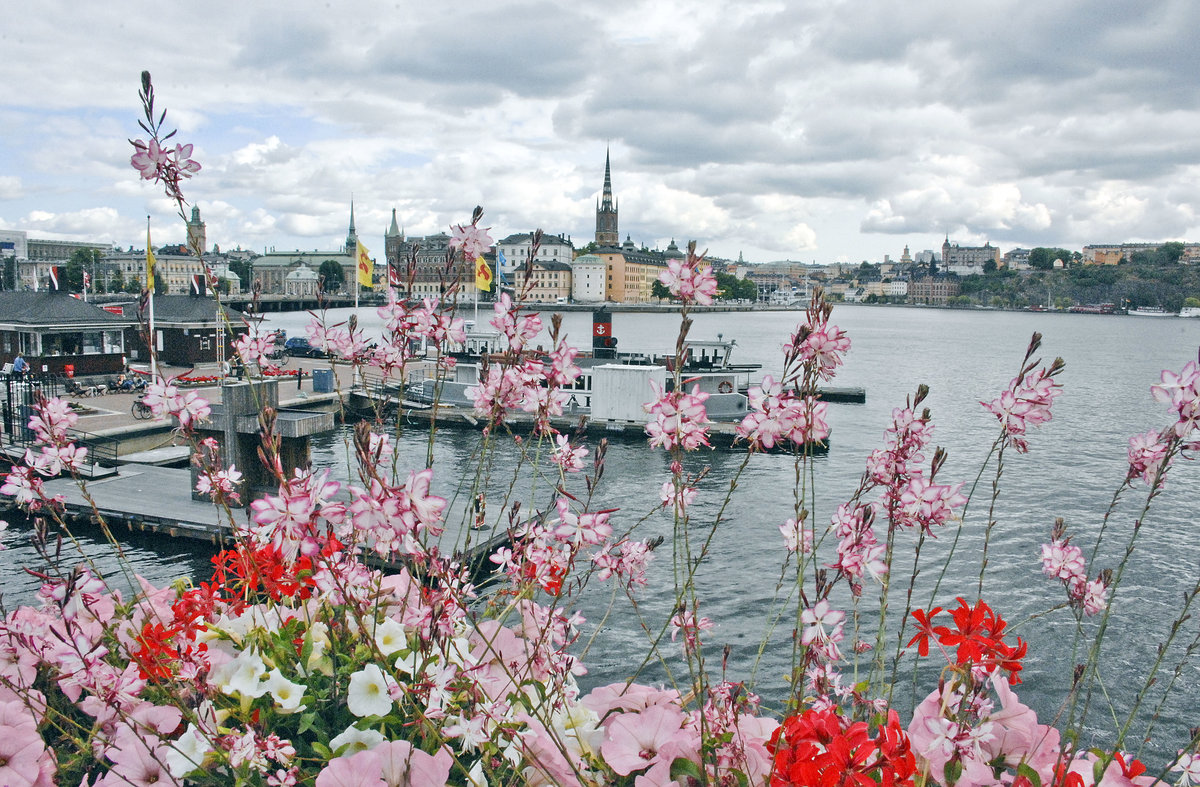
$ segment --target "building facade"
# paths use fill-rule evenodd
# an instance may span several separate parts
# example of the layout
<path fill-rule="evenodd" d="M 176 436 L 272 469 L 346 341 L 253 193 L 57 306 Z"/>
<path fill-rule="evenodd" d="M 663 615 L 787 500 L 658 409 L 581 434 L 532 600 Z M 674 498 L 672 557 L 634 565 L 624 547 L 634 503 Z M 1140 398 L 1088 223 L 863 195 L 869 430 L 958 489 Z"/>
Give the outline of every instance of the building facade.
<path fill-rule="evenodd" d="M 951 298 L 960 294 L 961 288 L 958 276 L 943 274 L 917 276 L 911 279 L 908 286 L 908 302 L 917 304 L 930 305 L 946 305 Z"/>
<path fill-rule="evenodd" d="M 572 299 L 578 303 L 588 303 L 592 304 L 605 302 L 606 296 L 606 265 L 605 260 L 594 254 L 584 254 L 576 258 L 572 264 Z"/>
<path fill-rule="evenodd" d="M 517 287 L 517 282 L 514 277 L 523 270 L 532 249 L 533 233 L 518 233 L 507 236 L 496 243 L 496 257 L 501 277 Z M 570 238 L 562 235 L 551 235 L 543 233 L 538 249 L 535 262 L 556 262 L 570 265 L 574 257 L 574 247 Z"/>
<path fill-rule="evenodd" d="M 990 246 L 990 242 L 978 247 L 962 246 L 951 244 L 947 236 L 943 244 L 940 269 L 944 273 L 953 273 L 960 276 L 971 275 L 978 275 L 984 273 L 986 263 L 991 262 L 998 268 L 1002 257 L 999 248 Z"/>

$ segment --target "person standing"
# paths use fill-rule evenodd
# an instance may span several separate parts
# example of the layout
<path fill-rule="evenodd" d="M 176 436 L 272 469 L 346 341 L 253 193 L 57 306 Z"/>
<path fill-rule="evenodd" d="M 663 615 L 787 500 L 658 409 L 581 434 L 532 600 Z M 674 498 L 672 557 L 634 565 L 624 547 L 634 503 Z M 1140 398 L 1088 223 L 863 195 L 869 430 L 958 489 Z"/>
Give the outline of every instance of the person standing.
<path fill-rule="evenodd" d="M 22 355 L 18 354 L 13 361 L 12 370 L 13 374 L 19 377 L 25 376 L 29 371 L 30 367 L 27 361 L 23 357 Z"/>

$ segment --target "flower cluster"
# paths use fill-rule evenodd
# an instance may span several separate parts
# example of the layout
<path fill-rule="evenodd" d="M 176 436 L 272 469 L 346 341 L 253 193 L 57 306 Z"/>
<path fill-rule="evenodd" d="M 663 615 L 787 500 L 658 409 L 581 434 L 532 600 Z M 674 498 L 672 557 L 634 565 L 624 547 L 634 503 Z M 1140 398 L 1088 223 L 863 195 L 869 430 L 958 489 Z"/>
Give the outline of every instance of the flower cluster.
<path fill-rule="evenodd" d="M 1081 549 L 1070 543 L 1070 538 L 1066 536 L 1061 519 L 1056 522 L 1051 543 L 1041 545 L 1042 571 L 1048 578 L 1060 580 L 1066 588 L 1071 605 L 1091 617 L 1107 608 L 1109 583 L 1107 572 L 1102 572 L 1095 580 L 1089 580 L 1086 570 L 1086 563 Z"/>
<path fill-rule="evenodd" d="M 885 722 L 878 727 L 873 738 L 870 733 L 870 725 L 863 721 L 853 722 L 841 716 L 837 709 L 809 709 L 784 721 L 772 735 L 769 746 L 775 762 L 770 782 L 771 787 L 797 787 L 813 785 L 856 785 L 863 787 L 879 784 L 890 785 L 911 785 L 917 764 L 907 737 L 895 711 L 889 711 Z"/>
<path fill-rule="evenodd" d="M 1001 395 L 990 403 L 980 402 L 984 408 L 996 416 L 1002 427 L 1002 441 L 1022 453 L 1028 452 L 1028 444 L 1025 437 L 1031 427 L 1036 427 L 1051 420 L 1051 407 L 1054 401 L 1062 392 L 1062 385 L 1055 379 L 1065 366 L 1061 359 L 1057 359 L 1050 365 L 1035 369 L 1036 362 L 1027 364 Z M 1028 356 L 1033 353 L 1040 342 L 1040 336 L 1035 334 Z"/>
<path fill-rule="evenodd" d="M 678 447 L 689 452 L 709 443 L 707 426 L 710 422 L 704 404 L 710 395 L 702 392 L 696 384 L 689 394 L 679 389 L 667 391 L 660 387 L 654 380 L 650 384 L 655 396 L 654 401 L 642 406 L 651 417 L 644 430 L 650 437 L 650 445 L 671 450 Z"/>
<path fill-rule="evenodd" d="M 153 380 L 147 386 L 143 401 L 149 406 L 156 417 L 171 415 L 178 419 L 181 429 L 185 432 L 191 432 L 197 423 L 208 419 L 211 414 L 211 409 L 207 400 L 194 391 L 181 393 L 174 381 L 159 377 Z"/>
<path fill-rule="evenodd" d="M 695 250 L 696 246 L 694 241 L 688 244 L 688 251 L 685 258 L 668 260 L 667 267 L 659 276 L 659 280 L 673 296 L 687 304 L 711 305 L 717 292 L 717 282 L 711 266 L 704 259 L 704 254 L 696 254 Z"/>
<path fill-rule="evenodd" d="M 1175 434 L 1182 439 L 1187 439 L 1200 423 L 1200 367 L 1194 362 L 1189 362 L 1179 373 L 1163 370 L 1161 377 L 1161 383 L 1150 388 L 1156 401 L 1162 402 L 1168 406 L 1177 419 L 1173 427 Z"/>
<path fill-rule="evenodd" d="M 792 389 L 784 391 L 779 383 L 770 375 L 764 375 L 760 385 L 751 387 L 748 396 L 748 404 L 750 411 L 737 427 L 737 435 L 746 442 L 752 450 L 769 450 L 786 440 L 799 447 L 823 441 L 829 437 L 829 428 L 825 420 L 827 405 L 811 396 L 800 396 Z"/>

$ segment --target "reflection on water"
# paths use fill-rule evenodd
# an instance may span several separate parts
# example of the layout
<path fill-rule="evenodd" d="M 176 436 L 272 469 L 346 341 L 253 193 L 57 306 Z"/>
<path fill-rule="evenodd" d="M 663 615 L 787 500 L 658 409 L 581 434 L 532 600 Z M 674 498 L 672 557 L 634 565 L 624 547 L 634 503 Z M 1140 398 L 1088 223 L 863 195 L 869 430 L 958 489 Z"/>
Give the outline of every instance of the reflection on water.
<path fill-rule="evenodd" d="M 1062 590 L 1040 575 L 1039 551 L 1058 515 L 1088 553 L 1110 497 L 1124 476 L 1127 438 L 1166 424 L 1166 413 L 1148 395 L 1163 368 L 1179 369 L 1197 354 L 1200 321 L 838 306 L 833 321 L 848 331 L 854 344 L 837 384 L 866 387 L 867 404 L 830 407 L 831 451 L 814 462 L 810 482 L 816 498 L 805 503 L 821 527 L 856 487 L 868 453 L 879 445 L 891 414 L 922 382 L 929 385 L 936 441 L 951 452 L 941 480 L 973 481 L 996 431 L 995 420 L 979 406 L 1009 384 L 1034 329 L 1045 334 L 1043 356 L 1065 358 L 1064 394 L 1054 405 L 1054 420 L 1032 436 L 1029 455 L 1008 454 L 991 543 L 985 598 L 1031 642 L 1021 697 L 1045 719 L 1053 718 L 1068 692 L 1072 665 L 1084 658 L 1075 647 L 1073 621 L 1063 610 L 1029 621 L 1062 601 Z M 727 505 L 726 495 L 744 460 L 738 454 L 717 452 L 688 457 L 688 471 L 710 466 L 692 513 L 691 536 L 703 540 L 723 506 L 707 558 L 697 573 L 702 612 L 718 624 L 708 636 L 710 664 L 720 663 L 722 645 L 730 644 L 729 676 L 756 676 L 759 692 L 772 704 L 781 701 L 795 612 L 781 618 L 759 660 L 764 623 L 777 597 L 783 551 L 778 526 L 796 511 L 794 463 L 785 455 L 754 456 L 742 471 Z M 1134 558 L 1114 602 L 1102 677 L 1118 710 L 1127 707 L 1184 591 L 1196 583 L 1200 546 L 1191 534 L 1200 487 L 1195 466 L 1185 461 L 1176 469 L 1138 536 Z M 445 547 L 463 543 L 475 493 L 486 489 L 489 522 L 503 522 L 503 500 L 511 487 L 527 511 L 550 506 L 554 482 L 529 470 L 533 445 L 522 451 L 505 437 L 480 470 L 478 432 L 447 430 L 434 442 L 434 491 L 452 501 Z M 638 597 L 640 619 L 624 611 L 610 616 L 597 633 L 612 588 L 593 581 L 584 592 L 585 640 L 596 635 L 587 659 L 589 685 L 627 677 L 674 609 L 669 540 Z M 641 522 L 636 538 L 671 537 L 672 521 L 658 507 L 660 486 L 669 476 L 668 457 L 638 441 L 617 441 L 609 447 L 605 474 L 590 507 L 619 509 L 613 519 L 617 532 Z M 778 368 L 781 344 L 800 316 L 795 313 L 698 315 L 693 338 L 737 338 L 740 360 Z M 979 486 L 950 570 L 941 583 L 939 603 L 975 593 L 991 474 Z M 206 571 L 207 554 L 181 541 L 129 541 L 128 554 L 136 570 L 159 584 L 185 574 Z M 1158 756 L 1181 744 L 1200 693 L 1200 674 L 1187 665 L 1160 715 Z M 677 316 L 615 313 L 612 320 L 623 349 L 659 351 L 672 345 Z M 8 605 L 28 599 L 38 583 L 12 568 L 32 559 L 23 525 L 0 535 L 8 548 L 1 586 Z M 1127 491 L 1091 571 L 1118 565 L 1144 497 L 1141 488 Z M 316 439 L 313 461 L 343 480 L 354 478 L 345 431 Z M 924 546 L 914 599 L 925 605 L 952 539 L 948 532 Z M 428 434 L 405 430 L 399 444 L 397 466 L 403 474 L 424 465 Z M 915 537 L 900 535 L 895 593 L 908 589 Z M 572 312 L 563 320 L 569 335 L 587 339 L 591 316 Z M 111 573 L 115 563 L 103 543 L 85 540 L 83 548 Z M 291 333 L 303 332 L 303 315 L 271 315 Z M 915 692 L 925 694 L 937 679 L 933 663 Z M 664 666 L 655 663 L 643 675 L 644 680 L 666 680 Z M 567 492 L 586 499 L 582 479 L 573 476 Z M 1165 662 L 1172 671 L 1183 643 L 1176 643 Z M 369 332 L 379 324 L 368 309 L 361 320 Z"/>

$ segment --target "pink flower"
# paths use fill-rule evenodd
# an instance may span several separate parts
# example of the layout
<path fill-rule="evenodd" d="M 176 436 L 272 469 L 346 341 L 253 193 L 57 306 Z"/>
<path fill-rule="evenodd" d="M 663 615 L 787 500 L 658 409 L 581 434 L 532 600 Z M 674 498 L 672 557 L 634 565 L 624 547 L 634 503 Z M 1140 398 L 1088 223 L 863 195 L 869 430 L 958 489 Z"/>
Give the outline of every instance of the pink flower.
<path fill-rule="evenodd" d="M 695 244 L 691 243 L 686 259 L 672 259 L 668 261 L 667 268 L 659 276 L 659 280 L 672 294 L 686 304 L 695 303 L 710 306 L 717 291 L 717 282 L 710 265 L 703 260 L 703 255 L 695 255 Z"/>
<path fill-rule="evenodd" d="M 1042 570 L 1045 575 L 1052 578 L 1056 578 L 1068 583 L 1086 577 L 1086 565 L 1081 550 L 1067 541 L 1057 539 L 1048 544 L 1042 544 Z"/>
<path fill-rule="evenodd" d="M 314 787 L 389 787 L 382 777 L 382 761 L 379 754 L 372 750 L 358 752 L 348 757 L 338 757 L 330 760 L 317 776 Z"/>
<path fill-rule="evenodd" d="M 450 244 L 451 248 L 459 249 L 466 260 L 473 261 L 488 250 L 494 242 L 488 233 L 486 228 L 481 228 L 472 224 L 466 226 L 454 225 Z"/>
<path fill-rule="evenodd" d="M 584 467 L 584 459 L 587 454 L 587 449 L 583 447 L 573 448 L 568 437 L 560 434 L 555 437 L 556 446 L 551 456 L 551 461 L 560 467 L 564 472 L 571 473 L 581 472 Z"/>
<path fill-rule="evenodd" d="M 625 776 L 654 764 L 658 761 L 659 751 L 680 735 L 685 718 L 683 713 L 673 706 L 655 705 L 640 712 L 618 714 L 607 724 L 605 741 L 601 746 L 601 753 L 606 763 L 618 774 Z"/>
<path fill-rule="evenodd" d="M 40 759 L 45 749 L 44 743 L 31 717 L 29 723 L 16 726 L 3 726 L 4 734 L 0 736 L 0 785 L 34 784 L 39 777 Z"/>
<path fill-rule="evenodd" d="M 1165 475 L 1164 461 L 1168 451 L 1168 445 L 1163 435 L 1152 431 L 1130 437 L 1129 442 L 1128 456 L 1130 478 L 1140 476 L 1145 483 L 1154 484 L 1156 476 Z M 1164 483 L 1163 478 L 1159 477 L 1159 484 Z"/>
<path fill-rule="evenodd" d="M 645 571 L 648 564 L 653 558 L 653 552 L 649 543 L 641 541 L 623 541 L 615 546 L 606 545 L 600 552 L 593 556 L 592 561 L 598 567 L 597 578 L 603 581 L 614 575 L 624 580 L 628 588 L 646 585 Z"/>
<path fill-rule="evenodd" d="M 1030 426 L 1038 426 L 1051 420 L 1051 404 L 1062 392 L 1062 386 L 1054 379 L 1063 367 L 1061 360 L 1056 360 L 1051 366 L 1024 373 L 1011 381 L 1009 388 L 990 403 L 981 402 L 985 409 L 994 414 L 1001 423 L 1003 440 L 1021 453 L 1028 452 L 1028 445 L 1024 438 Z"/>
<path fill-rule="evenodd" d="M 138 170 L 143 179 L 156 180 L 160 177 L 160 173 L 166 166 L 169 161 L 169 153 L 161 148 L 156 139 L 151 139 L 148 144 L 139 140 L 134 142 L 135 152 L 131 159 L 131 165 Z"/>
<path fill-rule="evenodd" d="M 654 402 L 643 405 L 643 409 L 652 416 L 645 429 L 650 438 L 650 446 L 670 449 L 680 447 L 684 450 L 694 450 L 709 443 L 706 425 L 710 423 L 704 404 L 709 395 L 700 391 L 697 384 L 689 394 L 677 390 L 666 393 L 653 379 L 650 384 L 656 398 Z"/>

